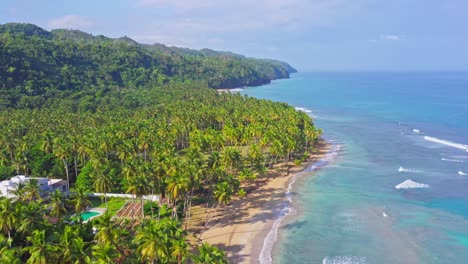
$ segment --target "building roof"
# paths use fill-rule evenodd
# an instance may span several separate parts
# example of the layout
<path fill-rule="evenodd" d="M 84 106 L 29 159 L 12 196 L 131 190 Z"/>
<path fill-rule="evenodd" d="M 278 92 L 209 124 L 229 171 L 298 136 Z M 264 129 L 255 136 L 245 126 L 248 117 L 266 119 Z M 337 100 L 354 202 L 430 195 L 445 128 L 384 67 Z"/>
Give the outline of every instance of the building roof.
<path fill-rule="evenodd" d="M 58 180 L 56 180 L 52 181 L 50 185 L 48 185 L 54 189 L 62 186 L 63 186 L 67 184 L 67 181 L 62 179 Z"/>

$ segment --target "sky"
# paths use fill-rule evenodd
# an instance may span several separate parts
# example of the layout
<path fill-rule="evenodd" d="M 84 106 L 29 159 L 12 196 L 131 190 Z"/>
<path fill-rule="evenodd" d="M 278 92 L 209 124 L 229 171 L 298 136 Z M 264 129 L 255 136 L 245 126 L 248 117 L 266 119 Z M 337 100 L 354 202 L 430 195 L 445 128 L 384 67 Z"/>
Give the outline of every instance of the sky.
<path fill-rule="evenodd" d="M 250 57 L 271 58 L 287 61 L 301 71 L 324 70 L 468 70 L 468 0 L 234 0 L 66 0 L 0 0 L 0 23 L 15 22 L 33 23 L 46 29 L 65 28 L 82 30 L 93 34 L 114 37 L 128 36 L 139 42 L 148 44 L 159 43 L 197 49 L 206 48 L 236 52 Z"/>

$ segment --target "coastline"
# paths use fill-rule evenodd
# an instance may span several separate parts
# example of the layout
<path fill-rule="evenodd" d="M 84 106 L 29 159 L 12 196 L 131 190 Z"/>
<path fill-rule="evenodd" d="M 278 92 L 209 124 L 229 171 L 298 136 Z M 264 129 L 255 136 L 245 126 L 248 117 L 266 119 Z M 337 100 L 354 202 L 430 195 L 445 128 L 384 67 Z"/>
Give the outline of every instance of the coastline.
<path fill-rule="evenodd" d="M 250 188 L 246 197 L 242 199 L 236 199 L 228 206 L 224 207 L 222 211 L 213 219 L 210 227 L 205 231 L 201 237 L 203 241 L 217 246 L 223 249 L 226 253 L 228 258 L 231 263 L 261 263 L 260 259 L 260 254 L 269 256 L 270 252 L 264 252 L 265 248 L 264 245 L 270 239 L 269 246 L 272 246 L 276 238 L 276 232 L 283 218 L 289 213 L 290 198 L 288 194 L 298 175 L 304 171 L 309 171 L 308 168 L 317 166 L 310 171 L 314 171 L 322 165 L 317 164 L 329 154 L 332 144 L 321 138 L 316 149 L 309 157 L 307 161 L 297 166 L 292 166 L 287 174 L 280 169 L 273 169 L 268 176 L 257 181 L 256 185 L 259 186 Z M 274 240 L 270 240 L 272 235 Z M 284 212 L 286 208 L 288 212 Z M 291 166 L 292 163 L 287 164 Z"/>

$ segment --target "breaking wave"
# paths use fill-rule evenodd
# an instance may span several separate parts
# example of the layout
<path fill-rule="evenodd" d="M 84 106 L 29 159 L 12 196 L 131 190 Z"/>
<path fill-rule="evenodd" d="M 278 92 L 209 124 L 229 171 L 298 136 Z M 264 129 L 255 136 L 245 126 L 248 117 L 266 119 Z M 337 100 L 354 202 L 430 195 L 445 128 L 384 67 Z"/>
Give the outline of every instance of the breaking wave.
<path fill-rule="evenodd" d="M 367 263 L 366 259 L 365 257 L 351 256 L 335 256 L 331 257 L 327 256 L 322 261 L 323 264 L 363 264 Z"/>
<path fill-rule="evenodd" d="M 442 161 L 455 162 L 462 163 L 466 162 L 464 160 L 454 159 L 445 158 L 441 158 Z"/>
<path fill-rule="evenodd" d="M 464 150 L 467 152 L 468 152 L 468 145 L 458 143 L 432 137 L 428 136 L 424 136 L 424 138 L 425 140 L 440 144 L 441 144 L 459 149 Z"/>
<path fill-rule="evenodd" d="M 462 176 L 464 176 L 468 175 L 468 174 L 463 172 L 464 171 L 458 171 L 458 174 Z"/>
<path fill-rule="evenodd" d="M 284 218 L 295 210 L 291 206 L 293 199 L 293 195 L 292 190 L 295 183 L 300 174 L 295 174 L 290 181 L 287 189 L 285 195 L 287 200 L 281 204 L 282 207 L 279 212 L 275 217 L 273 224 L 269 232 L 265 238 L 262 249 L 259 256 L 259 260 L 261 264 L 272 264 L 272 258 L 271 254 L 273 249 L 274 244 L 278 237 L 278 230 L 280 225 Z M 331 162 L 339 152 L 341 145 L 334 145 L 333 140 L 329 140 L 329 143 L 332 144 L 332 148 L 324 157 L 307 168 L 304 172 L 311 172 L 315 171 Z"/>
<path fill-rule="evenodd" d="M 309 109 L 300 107 L 295 107 L 296 110 L 301 111 L 307 113 L 311 113 L 313 112 Z"/>
<path fill-rule="evenodd" d="M 396 189 L 406 189 L 423 188 L 427 188 L 431 187 L 427 184 L 426 184 L 415 182 L 409 179 L 395 186 Z"/>
<path fill-rule="evenodd" d="M 241 92 L 245 89 L 241 88 L 236 88 L 232 89 L 229 89 L 229 91 L 230 93 L 235 92 Z"/>
<path fill-rule="evenodd" d="M 421 173 L 422 171 L 411 169 L 406 168 L 402 167 L 401 166 L 398 170 L 398 172 L 403 173 L 401 172 L 410 173 Z"/>

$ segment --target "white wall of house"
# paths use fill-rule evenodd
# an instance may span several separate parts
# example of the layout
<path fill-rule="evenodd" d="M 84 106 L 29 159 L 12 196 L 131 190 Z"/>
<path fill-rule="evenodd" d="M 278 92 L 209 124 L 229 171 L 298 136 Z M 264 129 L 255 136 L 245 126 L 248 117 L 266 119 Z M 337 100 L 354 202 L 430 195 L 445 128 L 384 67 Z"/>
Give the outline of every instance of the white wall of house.
<path fill-rule="evenodd" d="M 5 180 L 0 182 L 0 196 L 11 198 L 15 197 L 12 191 L 16 190 L 19 184 L 25 184 L 32 179 L 37 180 L 40 190 L 45 192 L 49 192 L 53 191 L 57 189 L 63 192 L 67 192 L 67 184 L 54 189 L 50 186 L 53 184 L 63 180 L 59 179 L 37 178 L 27 177 L 23 175 L 13 176 L 10 180 Z"/>

